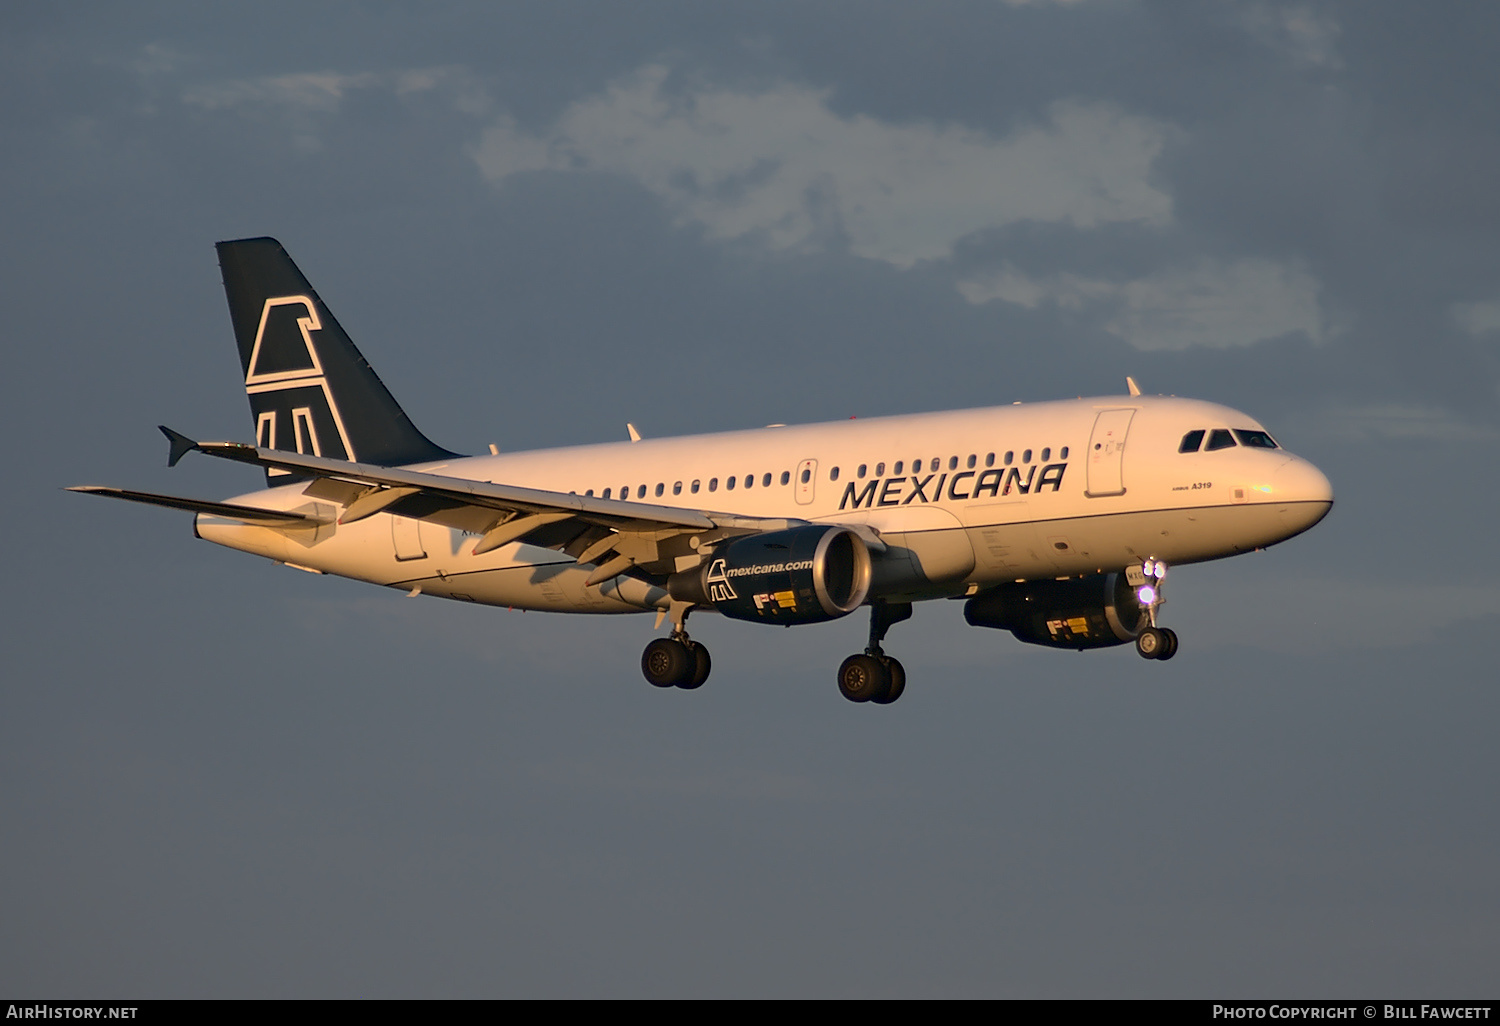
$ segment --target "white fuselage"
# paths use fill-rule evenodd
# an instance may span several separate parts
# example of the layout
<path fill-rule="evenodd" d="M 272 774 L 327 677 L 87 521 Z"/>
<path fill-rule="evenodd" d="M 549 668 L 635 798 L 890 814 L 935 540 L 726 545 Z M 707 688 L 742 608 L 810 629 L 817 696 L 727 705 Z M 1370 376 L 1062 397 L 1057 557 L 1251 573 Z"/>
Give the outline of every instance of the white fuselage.
<path fill-rule="evenodd" d="M 1324 517 L 1334 499 L 1328 481 L 1313 465 L 1281 449 L 1237 444 L 1214 451 L 1179 452 L 1185 433 L 1218 429 L 1263 430 L 1254 419 L 1221 405 L 1176 398 L 1127 396 L 1061 401 L 451 459 L 413 468 L 459 478 L 745 516 L 863 526 L 887 548 L 877 556 L 872 597 L 911 599 L 962 595 L 996 583 L 1114 571 L 1148 556 L 1179 564 L 1214 559 L 1269 546 L 1306 530 Z M 592 568 L 559 551 L 518 542 L 475 556 L 476 533 L 382 512 L 350 524 L 291 530 L 259 527 L 200 513 L 195 530 L 209 540 L 298 566 L 408 590 L 508 607 L 576 612 L 634 612 L 667 606 L 666 591 L 625 575 L 597 587 L 584 584 Z M 335 517 L 338 505 L 307 497 L 300 484 L 240 496 L 234 502 Z"/>

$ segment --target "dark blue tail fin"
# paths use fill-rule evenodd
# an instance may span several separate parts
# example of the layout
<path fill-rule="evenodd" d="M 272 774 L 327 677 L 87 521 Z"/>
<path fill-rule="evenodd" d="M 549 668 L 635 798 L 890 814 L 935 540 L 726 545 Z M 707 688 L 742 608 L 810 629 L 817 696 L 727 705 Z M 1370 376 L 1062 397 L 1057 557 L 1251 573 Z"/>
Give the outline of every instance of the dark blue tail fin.
<path fill-rule="evenodd" d="M 443 459 L 458 455 L 434 444 L 411 422 L 278 241 L 268 237 L 217 243 L 217 250 L 245 379 L 258 446 L 390 466 Z"/>

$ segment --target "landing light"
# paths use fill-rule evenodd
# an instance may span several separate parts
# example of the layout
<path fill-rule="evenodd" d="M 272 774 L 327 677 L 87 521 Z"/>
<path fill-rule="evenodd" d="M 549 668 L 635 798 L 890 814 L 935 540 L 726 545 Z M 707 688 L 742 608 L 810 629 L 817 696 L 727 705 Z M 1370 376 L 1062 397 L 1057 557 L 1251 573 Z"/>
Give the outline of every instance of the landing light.
<path fill-rule="evenodd" d="M 1150 585 L 1143 585 L 1138 589 L 1137 594 L 1138 601 L 1145 606 L 1149 606 L 1156 600 L 1156 590 Z"/>
<path fill-rule="evenodd" d="M 1143 575 L 1148 578 L 1153 578 L 1159 580 L 1166 576 L 1167 568 L 1165 562 L 1150 560 L 1146 560 L 1142 566 Z"/>

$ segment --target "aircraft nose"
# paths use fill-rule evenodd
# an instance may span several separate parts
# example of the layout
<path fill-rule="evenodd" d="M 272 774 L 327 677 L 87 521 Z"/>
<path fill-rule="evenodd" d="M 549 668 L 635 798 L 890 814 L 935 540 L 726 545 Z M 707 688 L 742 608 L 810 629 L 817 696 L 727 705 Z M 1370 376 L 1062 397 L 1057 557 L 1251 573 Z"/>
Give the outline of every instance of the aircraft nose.
<path fill-rule="evenodd" d="M 1293 456 L 1273 473 L 1271 481 L 1273 498 L 1281 501 L 1323 503 L 1331 505 L 1334 499 L 1331 483 L 1321 471 L 1309 462 Z"/>
<path fill-rule="evenodd" d="M 1279 505 L 1293 534 L 1307 530 L 1323 519 L 1332 507 L 1334 499 L 1331 483 L 1319 469 L 1306 460 L 1294 457 L 1274 471 L 1271 477 L 1271 501 Z"/>

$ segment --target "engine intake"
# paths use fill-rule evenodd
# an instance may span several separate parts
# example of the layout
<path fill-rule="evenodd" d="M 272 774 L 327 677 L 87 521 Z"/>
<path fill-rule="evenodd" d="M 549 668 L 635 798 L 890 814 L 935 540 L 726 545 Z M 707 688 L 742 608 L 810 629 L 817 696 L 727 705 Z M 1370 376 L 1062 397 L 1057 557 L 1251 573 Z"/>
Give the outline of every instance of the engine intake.
<path fill-rule="evenodd" d="M 981 592 L 965 604 L 965 618 L 970 625 L 1006 629 L 1023 642 L 1063 648 L 1081 649 L 1115 646 L 1133 641 L 1148 618 L 1125 574 L 1109 573 L 1062 581 L 1039 581 L 1002 585 Z"/>
<path fill-rule="evenodd" d="M 872 565 L 867 547 L 858 535 L 844 527 L 810 526 L 731 539 L 717 546 L 701 567 L 670 576 L 667 588 L 674 599 L 710 606 L 730 618 L 786 625 L 824 622 L 847 615 L 863 604 L 870 588 Z"/>

